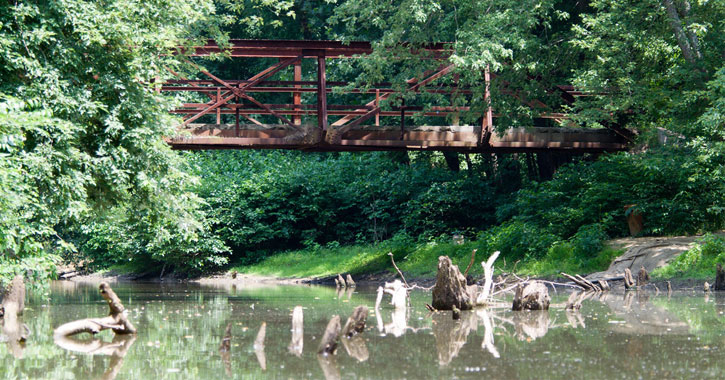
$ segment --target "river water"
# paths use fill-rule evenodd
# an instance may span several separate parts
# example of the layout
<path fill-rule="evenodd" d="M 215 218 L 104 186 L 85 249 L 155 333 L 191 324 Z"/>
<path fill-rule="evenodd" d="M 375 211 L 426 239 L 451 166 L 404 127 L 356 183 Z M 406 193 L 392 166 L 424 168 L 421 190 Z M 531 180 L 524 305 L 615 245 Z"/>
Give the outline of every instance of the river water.
<path fill-rule="evenodd" d="M 95 340 L 88 335 L 64 342 L 54 342 L 52 330 L 70 320 L 107 315 L 107 307 L 93 284 L 54 281 L 47 294 L 31 296 L 22 319 L 32 332 L 24 347 L 6 342 L 0 343 L 0 379 L 32 378 L 65 379 L 187 379 L 266 378 L 295 379 L 305 378 L 380 379 L 474 378 L 517 379 L 653 379 L 720 378 L 725 368 L 725 295 L 705 295 L 701 292 L 676 292 L 670 296 L 648 292 L 611 293 L 585 300 L 581 312 L 568 312 L 558 307 L 546 312 L 515 312 L 501 308 L 462 313 L 460 320 L 454 321 L 450 312 L 429 313 L 425 306 L 431 299 L 430 292 L 413 291 L 408 311 L 397 312 L 385 301 L 376 315 L 374 290 L 362 288 L 340 292 L 328 287 L 288 286 L 205 286 L 194 284 L 112 284 L 139 331 L 135 337 L 115 340 L 111 331 L 100 332 Z M 342 341 L 335 356 L 318 357 L 319 340 L 331 316 L 338 313 L 344 322 L 357 305 L 367 305 L 371 310 L 365 332 L 354 339 Z M 291 316 L 295 306 L 302 306 L 304 320 L 301 344 L 292 345 Z M 263 323 L 266 327 L 264 344 L 255 346 L 254 342 Z M 553 303 L 564 303 L 568 293 L 552 293 Z M 227 326 L 231 334 L 223 346 Z"/>

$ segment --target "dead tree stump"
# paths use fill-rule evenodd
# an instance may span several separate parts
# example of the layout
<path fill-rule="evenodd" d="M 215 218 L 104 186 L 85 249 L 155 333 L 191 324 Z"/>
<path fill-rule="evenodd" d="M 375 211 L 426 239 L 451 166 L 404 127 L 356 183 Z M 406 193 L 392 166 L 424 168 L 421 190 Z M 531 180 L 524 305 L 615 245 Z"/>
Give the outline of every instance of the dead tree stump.
<path fill-rule="evenodd" d="M 543 283 L 536 281 L 532 281 L 524 286 L 520 284 L 516 287 L 512 308 L 513 311 L 524 310 L 549 310 L 550 298 L 548 293 L 548 289 Z"/>
<path fill-rule="evenodd" d="M 643 286 L 647 284 L 650 280 L 650 276 L 646 269 L 642 265 L 638 273 L 637 282 L 637 286 Z"/>
<path fill-rule="evenodd" d="M 365 328 L 368 311 L 367 306 L 362 305 L 355 308 L 352 314 L 348 319 L 346 323 L 342 329 L 342 335 L 348 338 L 350 338 L 355 335 L 363 332 Z"/>
<path fill-rule="evenodd" d="M 714 286 L 714 290 L 719 291 L 725 290 L 725 270 L 720 263 L 718 263 L 716 269 L 716 277 Z"/>
<path fill-rule="evenodd" d="M 69 336 L 84 332 L 95 334 L 106 329 L 110 329 L 116 334 L 136 334 L 136 329 L 127 318 L 125 309 L 119 298 L 107 283 L 103 282 L 99 287 L 100 294 L 106 300 L 109 307 L 109 316 L 102 318 L 91 318 L 69 322 L 58 327 L 54 332 L 54 336 Z"/>
<path fill-rule="evenodd" d="M 472 309 L 473 303 L 467 288 L 466 280 L 456 265 L 453 265 L 449 257 L 440 255 L 439 260 L 435 286 L 432 291 L 432 306 L 438 310 L 451 310 L 454 306 L 461 310 L 468 310 Z"/>
<path fill-rule="evenodd" d="M 344 288 L 346 287 L 346 283 L 344 279 L 341 275 L 342 274 L 338 274 L 337 277 L 338 282 L 340 286 Z"/>
<path fill-rule="evenodd" d="M 340 318 L 338 315 L 334 315 L 331 319 L 328 324 L 321 340 L 320 345 L 318 349 L 318 354 L 326 355 L 335 354 L 337 347 L 337 342 L 341 331 Z"/>
<path fill-rule="evenodd" d="M 22 275 L 16 275 L 7 287 L 3 293 L 2 303 L 0 306 L 0 317 L 10 309 L 15 315 L 21 315 L 24 309 L 25 297 L 26 290 Z"/>
<path fill-rule="evenodd" d="M 352 278 L 350 274 L 347 274 L 346 278 L 346 282 L 348 287 L 352 288 L 356 287 L 356 285 Z"/>
<path fill-rule="evenodd" d="M 635 287 L 635 283 L 630 269 L 629 268 L 625 268 L 624 273 L 624 283 L 625 289 L 629 289 Z"/>
<path fill-rule="evenodd" d="M 15 357 L 20 359 L 23 355 L 26 340 L 29 334 L 29 328 L 17 318 L 23 312 L 25 300 L 25 286 L 22 275 L 16 275 L 7 288 L 0 307 L 3 312 L 0 316 L 2 319 L 2 328 L 0 331 L 0 341 L 7 341 L 8 345 L 8 351 Z"/>

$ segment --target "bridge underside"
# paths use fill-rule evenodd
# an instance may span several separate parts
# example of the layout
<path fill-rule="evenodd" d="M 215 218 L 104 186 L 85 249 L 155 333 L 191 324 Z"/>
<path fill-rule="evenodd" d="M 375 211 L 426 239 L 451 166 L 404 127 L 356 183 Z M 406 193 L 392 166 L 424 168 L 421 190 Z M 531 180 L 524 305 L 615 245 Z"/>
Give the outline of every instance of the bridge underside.
<path fill-rule="evenodd" d="M 430 126 L 408 127 L 402 132 L 400 128 L 380 126 L 358 126 L 345 132 L 338 139 L 326 139 L 314 126 L 291 128 L 287 125 L 229 124 L 189 124 L 178 136 L 168 139 L 168 143 L 177 150 L 230 149 L 296 149 L 314 151 L 364 151 L 387 150 L 426 150 L 467 152 L 471 153 L 484 152 L 520 152 L 555 151 L 598 152 L 626 150 L 626 140 L 608 129 L 544 128 L 515 128 L 507 130 L 503 135 L 492 133 L 487 141 L 481 142 L 481 126 Z"/>

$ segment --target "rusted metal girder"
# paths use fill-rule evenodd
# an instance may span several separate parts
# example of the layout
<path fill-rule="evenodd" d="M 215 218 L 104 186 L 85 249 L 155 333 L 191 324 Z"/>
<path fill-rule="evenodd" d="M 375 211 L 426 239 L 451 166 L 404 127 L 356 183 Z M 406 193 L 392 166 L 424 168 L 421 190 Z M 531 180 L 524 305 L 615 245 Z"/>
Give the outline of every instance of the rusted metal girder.
<path fill-rule="evenodd" d="M 587 132 L 582 130 L 569 135 L 546 132 L 536 128 L 527 132 L 509 130 L 503 137 L 494 134 L 494 118 L 499 117 L 492 108 L 490 85 L 495 76 L 486 69 L 483 76 L 485 81 L 485 103 L 479 125 L 453 131 L 446 126 L 420 128 L 405 122 L 413 114 L 440 119 L 450 115 L 456 125 L 459 113 L 472 111 L 470 107 L 440 106 L 422 107 L 408 104 L 390 83 L 379 83 L 351 89 L 345 81 L 327 81 L 327 60 L 344 59 L 372 53 L 372 46 L 366 42 L 263 40 L 231 40 L 228 46 L 220 46 L 210 39 L 204 45 L 180 48 L 187 56 L 198 57 L 221 53 L 237 58 L 278 58 L 277 62 L 247 79 L 223 79 L 189 61 L 203 75 L 204 79 L 187 79 L 170 70 L 178 79 L 165 81 L 160 91 L 201 93 L 205 99 L 198 103 L 186 103 L 171 112 L 185 117 L 179 132 L 187 136 L 168 138 L 169 143 L 176 149 L 228 149 L 271 148 L 321 150 L 371 150 L 430 149 L 469 152 L 499 151 L 568 150 L 600 152 L 625 149 L 627 136 L 618 130 L 619 135 L 606 131 Z M 407 94 L 424 93 L 457 96 L 471 96 L 471 88 L 459 86 L 455 77 L 453 83 L 432 87 L 433 83 L 454 71 L 454 66 L 446 60 L 452 52 L 452 44 L 441 43 L 409 48 L 424 53 L 425 58 L 437 61 L 437 68 L 407 81 Z M 503 94 L 514 97 L 530 107 L 546 111 L 537 118 L 549 119 L 561 124 L 568 119 L 567 115 L 550 109 L 546 104 L 517 92 L 504 89 Z M 328 94 L 333 93 L 333 87 L 346 87 L 344 93 L 375 95 L 365 104 L 329 104 Z M 254 93 L 290 93 L 292 102 L 265 103 L 254 97 Z M 559 86 L 551 92 L 561 91 L 563 101 L 571 104 L 577 97 L 591 95 L 570 86 Z M 303 80 L 302 63 L 306 59 L 315 59 L 316 77 Z M 292 65 L 294 80 L 273 80 L 273 76 Z M 381 125 L 381 118 L 399 118 L 394 132 Z M 316 101 L 303 105 L 303 93 L 315 93 Z M 316 123 L 303 126 L 303 117 L 316 117 Z M 234 115 L 234 124 L 224 124 L 225 115 Z M 387 100 L 401 105 L 383 108 L 381 103 Z M 202 120 L 214 120 L 215 124 L 196 124 Z M 342 116 L 329 124 L 329 116 Z M 253 124 L 240 124 L 241 116 Z M 282 124 L 265 124 L 270 118 Z M 374 126 L 364 125 L 371 122 L 374 117 Z M 554 136 L 569 136 L 562 140 Z"/>

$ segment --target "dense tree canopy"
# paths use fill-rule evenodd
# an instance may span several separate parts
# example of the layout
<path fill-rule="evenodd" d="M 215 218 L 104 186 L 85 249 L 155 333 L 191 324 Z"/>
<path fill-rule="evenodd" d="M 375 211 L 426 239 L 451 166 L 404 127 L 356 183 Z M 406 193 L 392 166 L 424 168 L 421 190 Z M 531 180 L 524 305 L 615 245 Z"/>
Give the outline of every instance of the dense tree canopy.
<path fill-rule="evenodd" d="M 657 234 L 704 231 L 723 227 L 725 164 L 725 2 L 709 0 L 592 0 L 583 2 L 475 0 L 371 0 L 311 2 L 298 0 L 136 1 L 130 0 L 64 1 L 22 1 L 0 4 L 0 277 L 28 268 L 44 277 L 61 257 L 96 267 L 130 262 L 140 272 L 170 266 L 181 272 L 197 272 L 224 264 L 230 252 L 249 261 L 263 253 L 302 246 L 372 242 L 402 234 L 426 239 L 456 232 L 465 233 L 491 239 L 499 233 L 550 236 L 543 240 L 565 240 L 590 227 L 614 237 L 623 234 L 623 206 L 634 204 L 647 216 L 646 233 Z M 167 67 L 194 78 L 199 70 L 174 54 L 174 47 L 201 38 L 245 38 L 370 40 L 376 51 L 369 57 L 329 65 L 330 73 L 362 85 L 386 80 L 403 91 L 406 81 L 440 65 L 409 49 L 435 42 L 451 42 L 454 50 L 448 62 L 455 65 L 455 80 L 472 90 L 471 96 L 407 95 L 390 101 L 387 107 L 404 98 L 411 103 L 468 105 L 472 111 L 462 116 L 463 122 L 476 122 L 485 108 L 483 73 L 488 69 L 493 73 L 492 100 L 497 127 L 537 125 L 540 112 L 569 111 L 574 125 L 596 128 L 618 126 L 636 132 L 633 151 L 599 160 L 589 156 L 563 159 L 572 163 L 548 182 L 536 167 L 551 155 L 469 156 L 462 172 L 458 155 L 418 154 L 310 154 L 267 152 L 211 152 L 191 155 L 172 152 L 163 140 L 178 122 L 166 112 L 181 98 L 156 93 L 157 80 L 170 77 Z M 228 78 L 257 72 L 259 68 L 220 57 L 194 60 Z M 553 89 L 557 84 L 570 84 L 587 94 L 569 107 Z M 547 107 L 531 108 L 522 99 L 538 99 Z M 303 66 L 310 76 L 316 68 Z"/>

